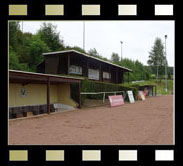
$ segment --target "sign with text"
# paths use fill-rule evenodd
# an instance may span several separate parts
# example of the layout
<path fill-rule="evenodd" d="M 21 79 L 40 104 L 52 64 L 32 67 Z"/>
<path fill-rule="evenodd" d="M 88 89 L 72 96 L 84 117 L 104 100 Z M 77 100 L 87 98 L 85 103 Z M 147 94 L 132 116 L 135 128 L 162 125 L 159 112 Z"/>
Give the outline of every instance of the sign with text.
<path fill-rule="evenodd" d="M 116 106 L 124 105 L 124 100 L 122 95 L 116 95 L 114 96 L 109 96 L 109 100 L 110 104 L 111 107 Z"/>
<path fill-rule="evenodd" d="M 92 69 L 88 69 L 88 78 L 91 79 L 95 80 L 99 80 L 99 70 Z"/>
<path fill-rule="evenodd" d="M 103 72 L 103 78 L 106 79 L 110 79 L 110 73 L 106 72 Z"/>
<path fill-rule="evenodd" d="M 69 73 L 72 74 L 82 75 L 82 67 L 73 65 L 72 65 L 70 66 L 69 67 Z"/>
<path fill-rule="evenodd" d="M 133 93 L 132 91 L 127 91 L 130 103 L 134 103 L 135 102 L 134 98 Z"/>

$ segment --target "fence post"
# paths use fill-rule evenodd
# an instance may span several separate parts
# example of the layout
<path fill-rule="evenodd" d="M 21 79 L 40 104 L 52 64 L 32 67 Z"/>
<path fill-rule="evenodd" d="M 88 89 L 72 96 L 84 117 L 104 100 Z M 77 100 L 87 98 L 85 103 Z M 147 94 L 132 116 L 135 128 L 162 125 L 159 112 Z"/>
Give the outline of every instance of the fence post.
<path fill-rule="evenodd" d="M 105 100 L 105 91 L 103 94 L 103 104 Z"/>
<path fill-rule="evenodd" d="M 126 95 L 125 91 L 122 91 L 122 94 L 125 101 Z"/>

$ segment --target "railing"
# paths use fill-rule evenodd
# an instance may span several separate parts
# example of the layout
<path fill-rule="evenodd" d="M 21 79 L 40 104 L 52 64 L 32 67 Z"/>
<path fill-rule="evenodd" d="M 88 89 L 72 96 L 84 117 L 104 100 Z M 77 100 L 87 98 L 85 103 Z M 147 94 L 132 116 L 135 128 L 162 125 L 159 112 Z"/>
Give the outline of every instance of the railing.
<path fill-rule="evenodd" d="M 117 94 L 122 93 L 124 100 L 126 98 L 127 94 L 125 91 L 114 91 L 110 92 L 83 92 L 79 93 L 82 95 L 92 94 L 96 95 L 99 94 L 103 94 L 103 104 L 105 102 L 105 98 L 106 94 L 112 94 L 117 95 L 115 94 L 119 93 Z"/>
<path fill-rule="evenodd" d="M 137 83 L 144 82 L 146 80 L 139 80 L 135 81 L 132 81 L 132 84 Z"/>

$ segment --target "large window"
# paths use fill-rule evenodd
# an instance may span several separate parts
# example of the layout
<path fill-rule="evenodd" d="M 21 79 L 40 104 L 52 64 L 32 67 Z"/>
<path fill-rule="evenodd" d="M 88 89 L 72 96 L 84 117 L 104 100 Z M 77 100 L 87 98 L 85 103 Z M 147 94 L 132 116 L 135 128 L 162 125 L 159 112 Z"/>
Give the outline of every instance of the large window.
<path fill-rule="evenodd" d="M 69 68 L 69 74 L 73 74 L 82 75 L 82 67 L 73 65 L 72 64 Z"/>
<path fill-rule="evenodd" d="M 88 69 L 88 78 L 91 79 L 95 80 L 99 80 L 99 70 L 93 69 Z"/>

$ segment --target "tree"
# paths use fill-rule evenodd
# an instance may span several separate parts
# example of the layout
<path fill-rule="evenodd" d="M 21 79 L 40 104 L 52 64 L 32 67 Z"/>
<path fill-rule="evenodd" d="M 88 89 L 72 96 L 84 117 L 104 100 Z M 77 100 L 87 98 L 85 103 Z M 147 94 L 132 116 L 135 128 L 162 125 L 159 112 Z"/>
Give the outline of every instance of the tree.
<path fill-rule="evenodd" d="M 119 62 L 119 65 L 130 69 L 133 71 L 129 73 L 129 79 L 130 81 L 143 80 L 149 80 L 150 78 L 150 73 L 151 73 L 147 68 L 146 66 L 145 66 L 140 62 L 138 60 L 134 61 L 130 59 L 126 58 L 123 59 L 123 60 Z M 124 75 L 124 80 L 127 81 L 128 81 L 128 75 L 126 72 Z"/>
<path fill-rule="evenodd" d="M 24 70 L 22 71 L 28 70 L 28 68 L 27 64 L 23 63 L 20 63 L 18 57 L 15 52 L 11 46 L 9 46 L 9 69 L 16 70 Z"/>
<path fill-rule="evenodd" d="M 92 50 L 91 48 L 88 52 L 89 55 L 92 56 L 99 58 L 102 57 L 100 55 L 94 47 Z"/>
<path fill-rule="evenodd" d="M 66 45 L 65 50 L 74 50 L 78 51 L 82 53 L 85 53 L 86 54 L 85 50 L 77 46 L 72 47 L 68 46 L 67 47 Z"/>
<path fill-rule="evenodd" d="M 155 43 L 154 41 L 154 45 L 149 53 L 149 58 L 147 62 L 152 68 L 152 69 L 157 71 L 156 76 L 157 74 L 157 78 L 158 80 L 158 75 L 162 75 L 164 71 L 164 67 L 167 62 L 166 63 L 166 59 L 164 55 L 164 47 L 161 39 L 160 38 L 156 38 Z"/>
<path fill-rule="evenodd" d="M 60 32 L 57 32 L 57 26 L 53 25 L 50 23 L 43 23 L 40 29 L 37 33 L 40 37 L 40 38 L 43 42 L 47 44 L 47 45 L 51 51 L 59 51 L 64 49 L 64 44 L 62 39 L 60 39 Z"/>
<path fill-rule="evenodd" d="M 13 50 L 12 46 L 9 46 L 9 51 L 10 49 L 9 54 L 9 68 L 14 70 L 18 70 L 19 68 L 19 62 L 18 57 L 17 57 L 15 52 Z"/>
<path fill-rule="evenodd" d="M 120 59 L 119 55 L 116 53 L 112 53 L 111 57 L 111 61 L 114 63 L 119 63 Z"/>
<path fill-rule="evenodd" d="M 100 55 L 94 47 L 92 50 L 91 48 L 88 52 L 89 55 L 100 59 L 105 61 L 109 61 L 107 58 Z"/>
<path fill-rule="evenodd" d="M 25 63 L 27 63 L 30 71 L 36 71 L 36 66 L 44 60 L 44 56 L 43 58 L 42 53 L 47 52 L 51 51 L 50 50 L 46 43 L 43 43 L 45 42 L 41 40 L 39 35 L 34 35 L 32 38 L 27 41 L 25 41 L 24 46 L 26 51 L 24 55 L 21 60 L 23 60 L 20 62 Z"/>
<path fill-rule="evenodd" d="M 20 31 L 20 27 L 19 22 L 9 22 L 9 46 L 13 47 L 12 48 L 12 49 L 16 49 L 17 41 L 17 35 Z"/>

